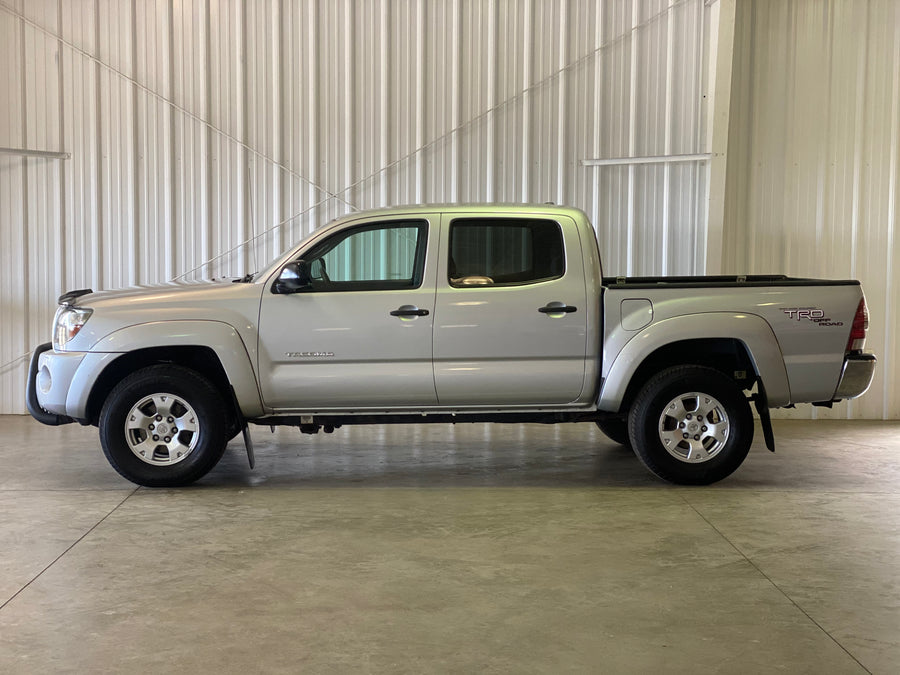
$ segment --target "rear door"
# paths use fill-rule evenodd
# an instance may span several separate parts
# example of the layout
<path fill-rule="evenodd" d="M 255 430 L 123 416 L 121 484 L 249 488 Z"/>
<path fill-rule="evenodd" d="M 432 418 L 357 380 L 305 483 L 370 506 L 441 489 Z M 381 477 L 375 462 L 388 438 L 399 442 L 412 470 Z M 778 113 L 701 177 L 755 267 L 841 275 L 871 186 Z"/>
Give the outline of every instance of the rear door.
<path fill-rule="evenodd" d="M 584 386 L 588 311 L 581 246 L 574 221 L 565 217 L 506 217 L 445 214 L 442 219 L 434 331 L 434 370 L 438 401 L 443 406 L 556 405 L 574 402 L 580 395 Z"/>

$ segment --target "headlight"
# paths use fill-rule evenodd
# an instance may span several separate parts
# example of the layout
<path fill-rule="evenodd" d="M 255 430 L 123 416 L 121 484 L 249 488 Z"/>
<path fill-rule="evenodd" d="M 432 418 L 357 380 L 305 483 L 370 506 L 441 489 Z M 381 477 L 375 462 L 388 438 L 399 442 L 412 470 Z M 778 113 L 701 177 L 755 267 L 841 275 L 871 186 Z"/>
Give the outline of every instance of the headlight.
<path fill-rule="evenodd" d="M 57 350 L 62 350 L 69 341 L 75 337 L 93 313 L 93 309 L 65 306 L 61 306 L 57 311 L 54 322 L 53 337 L 53 347 Z"/>

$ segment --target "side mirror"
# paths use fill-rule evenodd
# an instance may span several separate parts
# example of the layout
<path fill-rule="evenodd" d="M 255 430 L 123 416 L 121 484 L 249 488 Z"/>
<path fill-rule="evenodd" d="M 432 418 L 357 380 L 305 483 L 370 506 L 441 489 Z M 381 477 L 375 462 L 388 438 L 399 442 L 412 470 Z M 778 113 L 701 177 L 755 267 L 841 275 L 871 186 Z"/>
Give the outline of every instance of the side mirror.
<path fill-rule="evenodd" d="M 309 287 L 311 283 L 309 265 L 306 261 L 301 260 L 291 262 L 284 266 L 278 278 L 273 285 L 272 292 L 278 294 L 288 294 L 295 293 Z"/>

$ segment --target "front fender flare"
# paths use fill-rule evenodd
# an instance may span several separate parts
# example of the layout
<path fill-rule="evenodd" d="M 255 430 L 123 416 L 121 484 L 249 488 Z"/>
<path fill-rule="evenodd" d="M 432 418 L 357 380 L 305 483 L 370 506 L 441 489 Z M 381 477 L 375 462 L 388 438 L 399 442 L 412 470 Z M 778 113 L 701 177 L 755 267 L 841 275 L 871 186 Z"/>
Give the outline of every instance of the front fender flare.
<path fill-rule="evenodd" d="M 642 330 L 626 343 L 606 372 L 599 395 L 598 406 L 600 410 L 619 411 L 629 384 L 637 369 L 653 352 L 669 344 L 692 339 L 732 339 L 741 342 L 746 348 L 758 375 L 764 383 L 770 407 L 776 407 L 788 404 L 790 400 L 790 388 L 782 352 L 771 326 L 760 316 L 751 314 L 720 312 L 712 312 L 673 317 L 659 321 Z"/>
<path fill-rule="evenodd" d="M 166 320 L 132 325 L 110 333 L 93 345 L 73 378 L 65 408 L 74 416 L 84 416 L 92 387 L 101 373 L 110 363 L 123 354 L 145 348 L 160 348 L 182 346 L 200 346 L 210 348 L 217 356 L 233 388 L 244 417 L 251 418 L 263 414 L 264 410 L 250 354 L 236 329 L 227 323 L 210 320 Z"/>

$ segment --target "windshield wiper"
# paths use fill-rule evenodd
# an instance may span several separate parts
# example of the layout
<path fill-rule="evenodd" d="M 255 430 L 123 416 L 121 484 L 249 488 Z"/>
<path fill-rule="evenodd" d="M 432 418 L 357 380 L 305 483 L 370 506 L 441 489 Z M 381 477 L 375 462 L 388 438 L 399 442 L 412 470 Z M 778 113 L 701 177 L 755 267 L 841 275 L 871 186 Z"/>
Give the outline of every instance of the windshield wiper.
<path fill-rule="evenodd" d="M 239 279 L 235 279 L 233 283 L 248 283 L 252 282 L 255 273 L 248 273 Z"/>

